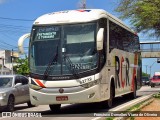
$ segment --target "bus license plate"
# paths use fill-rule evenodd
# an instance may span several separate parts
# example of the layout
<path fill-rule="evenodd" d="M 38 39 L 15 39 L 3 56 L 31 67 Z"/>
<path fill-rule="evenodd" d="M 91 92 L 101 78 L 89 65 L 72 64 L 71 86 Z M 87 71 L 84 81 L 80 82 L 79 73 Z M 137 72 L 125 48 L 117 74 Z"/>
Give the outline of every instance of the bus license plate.
<path fill-rule="evenodd" d="M 68 101 L 68 96 L 57 96 L 56 99 L 56 101 Z"/>

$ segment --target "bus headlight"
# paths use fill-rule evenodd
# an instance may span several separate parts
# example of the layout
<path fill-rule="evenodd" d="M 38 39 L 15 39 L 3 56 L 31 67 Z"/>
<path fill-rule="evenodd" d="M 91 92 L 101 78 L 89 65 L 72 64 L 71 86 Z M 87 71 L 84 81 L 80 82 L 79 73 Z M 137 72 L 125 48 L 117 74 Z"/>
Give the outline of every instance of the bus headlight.
<path fill-rule="evenodd" d="M 6 93 L 0 93 L 0 97 L 5 97 L 6 95 Z"/>
<path fill-rule="evenodd" d="M 38 90 L 42 89 L 42 87 L 36 85 L 30 84 L 29 85 L 29 86 L 31 89 Z"/>
<path fill-rule="evenodd" d="M 99 84 L 100 80 L 101 79 L 97 79 L 97 80 L 92 81 L 88 83 L 80 85 L 83 86 L 81 87 L 87 88 L 91 87 L 95 85 Z"/>

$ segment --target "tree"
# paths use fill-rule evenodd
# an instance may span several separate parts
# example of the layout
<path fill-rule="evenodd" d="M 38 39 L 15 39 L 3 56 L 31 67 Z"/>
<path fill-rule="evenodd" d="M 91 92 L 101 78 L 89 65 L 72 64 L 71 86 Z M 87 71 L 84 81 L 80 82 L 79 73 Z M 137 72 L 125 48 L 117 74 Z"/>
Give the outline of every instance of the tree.
<path fill-rule="evenodd" d="M 151 76 L 149 74 L 142 72 L 142 76 Z"/>
<path fill-rule="evenodd" d="M 149 32 L 150 35 L 154 35 L 158 37 L 160 37 L 160 0 L 120 0 L 119 6 L 116 9 L 116 11 L 120 13 L 120 18 L 123 19 L 127 19 L 129 18 L 131 22 L 134 26 L 136 31 L 139 32 L 143 31 L 144 32 Z"/>
<path fill-rule="evenodd" d="M 17 74 L 28 75 L 29 73 L 28 60 L 28 58 L 26 57 L 24 58 L 18 58 L 16 61 L 17 65 L 13 67 L 13 69 L 16 73 Z"/>

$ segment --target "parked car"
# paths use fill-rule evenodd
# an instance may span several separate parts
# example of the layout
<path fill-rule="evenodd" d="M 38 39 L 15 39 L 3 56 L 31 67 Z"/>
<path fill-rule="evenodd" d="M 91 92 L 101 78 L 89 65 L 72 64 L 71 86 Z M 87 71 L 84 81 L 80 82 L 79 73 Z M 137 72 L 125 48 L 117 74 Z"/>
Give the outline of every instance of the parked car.
<path fill-rule="evenodd" d="M 149 77 L 147 76 L 142 76 L 142 85 L 149 85 L 150 83 Z"/>
<path fill-rule="evenodd" d="M 154 75 L 150 81 L 151 88 L 152 87 L 156 87 L 154 86 L 160 85 L 160 75 Z"/>
<path fill-rule="evenodd" d="M 29 107 L 32 107 L 30 100 L 29 93 L 29 87 L 28 83 L 29 81 L 27 77 L 20 75 L 0 75 L 0 106 L 1 108 L 5 108 L 6 111 L 14 111 L 14 106 L 18 104 L 25 103 L 27 103 Z"/>

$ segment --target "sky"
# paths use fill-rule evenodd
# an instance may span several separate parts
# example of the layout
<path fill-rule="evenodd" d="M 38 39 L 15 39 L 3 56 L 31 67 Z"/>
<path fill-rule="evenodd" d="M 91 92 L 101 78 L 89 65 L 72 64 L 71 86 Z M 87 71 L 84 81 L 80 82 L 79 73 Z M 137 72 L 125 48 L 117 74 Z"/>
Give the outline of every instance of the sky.
<path fill-rule="evenodd" d="M 0 49 L 3 50 L 11 50 L 18 51 L 17 44 L 19 37 L 26 33 L 29 33 L 31 29 L 33 21 L 38 17 L 42 15 L 47 13 L 59 11 L 66 10 L 78 9 L 80 5 L 80 0 L 0 0 Z M 86 4 L 87 8 L 91 8 L 92 9 L 96 8 L 103 9 L 117 17 L 119 17 L 119 13 L 117 13 L 113 10 L 118 6 L 118 1 L 120 0 L 86 0 Z M 155 61 L 158 59 L 142 59 L 142 66 L 143 72 L 150 74 L 150 69 L 151 67 L 152 74 L 152 76 L 155 71 L 160 71 L 160 62 L 158 65 Z M 148 37 L 148 35 L 140 33 L 139 32 L 140 41 L 149 40 L 149 41 L 154 40 L 156 39 L 154 38 Z M 24 47 L 25 47 L 25 51 L 27 52 L 28 43 L 26 40 Z M 124 23 L 131 27 L 131 26 L 128 20 L 125 20 Z M 146 66 L 147 64 L 147 68 L 146 70 Z"/>

